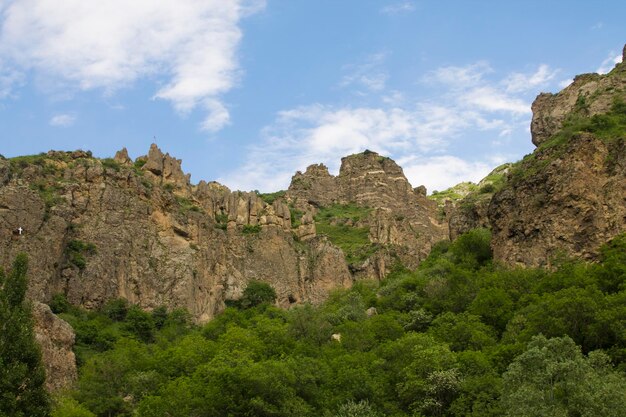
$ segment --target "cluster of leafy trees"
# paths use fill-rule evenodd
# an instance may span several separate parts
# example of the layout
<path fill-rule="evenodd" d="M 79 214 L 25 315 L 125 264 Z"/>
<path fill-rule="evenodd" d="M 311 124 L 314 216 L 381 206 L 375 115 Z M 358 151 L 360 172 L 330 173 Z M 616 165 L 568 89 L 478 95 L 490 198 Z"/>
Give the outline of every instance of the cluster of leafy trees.
<path fill-rule="evenodd" d="M 52 417 L 135 416 L 319 416 L 622 416 L 626 406 L 626 235 L 619 236 L 601 249 L 601 262 L 592 264 L 563 260 L 553 272 L 539 269 L 508 269 L 492 264 L 489 232 L 478 228 L 450 243 L 439 243 L 416 272 L 398 268 L 382 283 L 362 281 L 349 290 L 336 291 L 321 306 L 301 305 L 285 311 L 274 307 L 275 291 L 266 284 L 252 281 L 241 298 L 217 318 L 204 326 L 195 326 L 185 310 L 168 311 L 162 307 L 146 312 L 122 299 L 109 302 L 98 312 L 88 312 L 70 305 L 63 296 L 56 296 L 50 306 L 72 325 L 77 333 L 76 351 L 81 375 L 74 389 L 54 397 Z M 45 416 L 50 414 L 50 401 L 43 388 L 44 376 L 33 334 L 29 306 L 24 302 L 27 260 L 20 254 L 9 274 L 0 273 L 0 416 Z"/>
<path fill-rule="evenodd" d="M 626 238 L 621 235 L 602 249 L 602 260 L 595 265 L 563 260 L 555 271 L 503 268 L 492 263 L 489 232 L 478 228 L 453 242 L 438 244 L 416 272 L 399 268 L 381 283 L 361 281 L 348 290 L 335 291 L 321 306 L 301 305 L 285 311 L 272 306 L 275 294 L 266 284 L 253 282 L 241 300 L 205 326 L 193 326 L 184 311 L 167 312 L 164 308 L 147 313 L 121 300 L 112 301 L 99 312 L 86 312 L 67 305 L 60 296 L 52 306 L 76 328 L 81 375 L 75 390 L 57 399 L 53 417 L 130 415 L 143 416 L 536 416 L 621 416 L 626 408 Z M 341 333 L 340 342 L 330 337 Z"/>
<path fill-rule="evenodd" d="M 24 301 L 27 287 L 26 275 L 28 266 L 26 254 L 20 254 L 16 259 L 8 275 L 0 267 L 0 417 L 38 417 L 48 416 L 50 409 L 50 403 L 48 395 L 44 387 L 45 377 L 45 372 L 41 362 L 41 354 L 34 338 L 30 305 Z"/>

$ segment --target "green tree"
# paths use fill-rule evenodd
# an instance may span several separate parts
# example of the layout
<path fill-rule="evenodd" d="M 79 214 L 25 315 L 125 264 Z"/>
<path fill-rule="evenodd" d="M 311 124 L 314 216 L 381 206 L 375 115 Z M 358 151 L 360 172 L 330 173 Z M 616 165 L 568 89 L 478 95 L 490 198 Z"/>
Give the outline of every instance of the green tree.
<path fill-rule="evenodd" d="M 125 318 L 129 308 L 127 299 L 119 298 L 108 301 L 102 308 L 102 312 L 108 317 L 112 320 L 117 321 L 123 321 Z"/>
<path fill-rule="evenodd" d="M 55 401 L 56 403 L 54 408 L 51 414 L 51 417 L 96 417 L 96 415 L 91 412 L 75 400 L 69 397 L 61 397 Z"/>
<path fill-rule="evenodd" d="M 16 257 L 8 277 L 0 270 L 0 416 L 25 417 L 48 416 L 50 407 L 49 399 L 44 387 L 45 379 L 45 371 L 42 364 L 40 350 L 34 339 L 32 318 L 29 304 L 25 302 L 28 263 L 26 254 L 21 254 Z"/>
<path fill-rule="evenodd" d="M 429 332 L 438 339 L 447 342 L 452 350 L 456 351 L 467 350 L 480 350 L 496 344 L 493 329 L 481 322 L 477 316 L 468 313 L 456 314 L 448 312 L 437 317 L 432 323 Z"/>
<path fill-rule="evenodd" d="M 532 416 L 542 416 L 617 417 L 622 416 L 626 407 L 626 379 L 621 375 L 613 371 L 609 363 L 609 358 L 603 353 L 598 351 L 592 352 L 586 358 L 579 348 L 570 337 L 548 339 L 540 335 L 533 338 L 526 351 L 515 359 L 504 376 L 502 403 L 507 416 L 513 417 Z"/>
<path fill-rule="evenodd" d="M 336 414 L 334 414 L 334 417 L 379 417 L 382 415 L 371 407 L 367 400 L 364 400 L 357 402 L 350 400 L 340 406 Z"/>
<path fill-rule="evenodd" d="M 251 280 L 244 290 L 243 295 L 240 301 L 240 305 L 244 308 L 249 308 L 258 306 L 262 304 L 271 304 L 275 302 L 276 298 L 276 292 L 269 284 L 255 280 Z"/>
<path fill-rule="evenodd" d="M 142 310 L 139 306 L 133 305 L 128 310 L 124 324 L 125 329 L 137 336 L 141 341 L 148 343 L 153 341 L 154 339 L 155 324 L 152 315 Z"/>

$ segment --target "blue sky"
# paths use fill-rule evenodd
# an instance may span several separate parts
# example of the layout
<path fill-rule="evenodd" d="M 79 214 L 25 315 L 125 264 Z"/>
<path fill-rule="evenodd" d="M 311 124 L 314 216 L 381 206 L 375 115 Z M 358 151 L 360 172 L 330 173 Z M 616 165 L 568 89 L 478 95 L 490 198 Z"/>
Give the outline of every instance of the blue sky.
<path fill-rule="evenodd" d="M 336 174 L 342 156 L 370 148 L 399 161 L 412 184 L 440 190 L 464 180 L 477 181 L 502 162 L 517 160 L 533 150 L 528 129 L 532 99 L 542 91 L 557 92 L 578 73 L 609 71 L 620 58 L 626 38 L 626 1 L 555 1 L 265 0 L 150 0 L 86 2 L 82 0 L 0 0 L 0 153 L 8 157 L 54 150 L 90 149 L 98 157 L 109 157 L 125 145 L 133 158 L 145 154 L 153 140 L 166 152 L 183 160 L 184 171 L 192 173 L 192 182 L 218 180 L 233 189 L 271 191 L 287 187 L 292 173 L 314 163 L 324 163 Z"/>

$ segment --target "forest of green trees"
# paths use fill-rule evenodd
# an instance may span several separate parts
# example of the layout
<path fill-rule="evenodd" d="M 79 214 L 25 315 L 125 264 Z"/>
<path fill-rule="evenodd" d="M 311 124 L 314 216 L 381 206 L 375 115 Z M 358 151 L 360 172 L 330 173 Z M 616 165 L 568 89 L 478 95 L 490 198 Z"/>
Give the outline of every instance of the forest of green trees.
<path fill-rule="evenodd" d="M 383 416 L 624 416 L 626 398 L 626 235 L 619 236 L 602 248 L 602 259 L 597 264 L 558 259 L 554 270 L 506 268 L 492 263 L 489 230 L 476 229 L 451 242 L 440 242 L 415 272 L 398 267 L 382 282 L 359 281 L 350 290 L 336 290 L 322 306 L 300 305 L 285 311 L 272 306 L 275 294 L 268 285 L 253 281 L 241 298 L 210 323 L 196 327 L 185 310 L 156 309 L 149 313 L 118 299 L 110 302 L 98 312 L 88 312 L 72 306 L 61 296 L 55 297 L 50 307 L 73 326 L 77 334 L 76 350 L 80 376 L 75 389 L 52 397 L 52 417 L 89 416 L 312 416 L 366 417 Z M 3 395 L 0 415 L 6 411 L 7 398 Z"/>

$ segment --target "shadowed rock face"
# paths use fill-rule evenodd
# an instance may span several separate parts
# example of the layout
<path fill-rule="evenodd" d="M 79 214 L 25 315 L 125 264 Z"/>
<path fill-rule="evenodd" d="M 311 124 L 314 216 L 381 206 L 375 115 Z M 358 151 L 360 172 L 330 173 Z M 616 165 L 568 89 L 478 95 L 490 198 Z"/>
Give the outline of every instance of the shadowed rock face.
<path fill-rule="evenodd" d="M 590 134 L 580 134 L 570 140 L 562 155 L 555 155 L 559 150 L 549 149 L 535 151 L 536 163 L 546 166 L 535 174 L 516 182 L 494 196 L 489 207 L 488 215 L 493 231 L 492 245 L 495 259 L 511 265 L 534 266 L 549 266 L 552 258 L 562 254 L 588 260 L 597 259 L 599 247 L 617 235 L 626 231 L 626 148 L 624 141 L 608 144 Z"/>
<path fill-rule="evenodd" d="M 495 259 L 509 264 L 531 266 L 549 265 L 554 256 L 562 254 L 589 260 L 597 259 L 599 247 L 615 236 L 626 231 L 626 136 L 606 138 L 599 133 L 575 132 L 557 142 L 548 142 L 563 126 L 564 121 L 574 118 L 581 120 L 612 111 L 613 103 L 626 101 L 626 63 L 620 63 L 607 75 L 587 74 L 576 77 L 574 82 L 558 94 L 540 94 L 533 104 L 533 117 L 531 127 L 533 143 L 540 146 L 531 156 L 518 164 L 517 172 L 503 191 L 495 194 L 489 205 L 488 215 L 493 231 L 493 245 Z"/>

